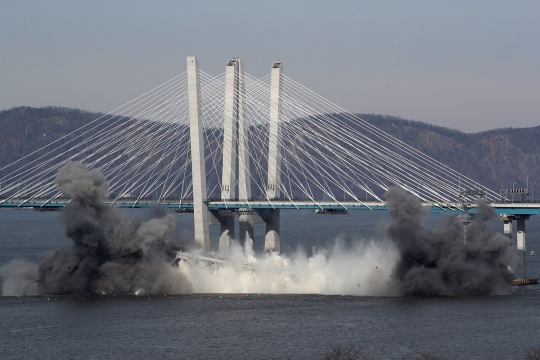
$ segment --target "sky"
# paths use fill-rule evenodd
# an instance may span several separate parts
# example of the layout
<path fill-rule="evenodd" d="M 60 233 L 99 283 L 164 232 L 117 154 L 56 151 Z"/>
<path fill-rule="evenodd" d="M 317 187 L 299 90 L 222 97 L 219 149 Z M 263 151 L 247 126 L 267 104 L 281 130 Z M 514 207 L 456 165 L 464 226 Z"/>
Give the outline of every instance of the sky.
<path fill-rule="evenodd" d="M 275 0 L 269 1 L 100 1 L 52 1 L 0 0 L 0 111 L 16 106 L 63 106 L 102 112 L 108 112 L 185 71 L 187 54 L 196 54 L 202 71 L 215 75 L 222 73 L 229 58 L 241 57 L 246 72 L 258 77 L 267 75 L 274 60 L 283 60 L 286 75 L 351 112 L 391 115 L 471 132 L 507 127 L 532 127 L 540 124 L 540 1 L 286 1 Z"/>

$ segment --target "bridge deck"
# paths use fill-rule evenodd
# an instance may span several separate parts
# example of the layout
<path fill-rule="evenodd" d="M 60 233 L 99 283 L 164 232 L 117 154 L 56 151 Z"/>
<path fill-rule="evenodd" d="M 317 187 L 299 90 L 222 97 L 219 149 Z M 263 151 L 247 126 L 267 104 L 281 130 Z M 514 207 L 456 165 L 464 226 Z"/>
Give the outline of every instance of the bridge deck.
<path fill-rule="evenodd" d="M 285 201 L 275 200 L 271 201 L 265 200 L 256 200 L 247 202 L 241 201 L 212 201 L 208 202 L 208 209 L 213 210 L 263 209 L 309 209 L 314 210 L 318 209 L 325 210 L 387 210 L 390 208 L 383 202 L 335 202 L 323 201 L 319 202 L 307 201 Z M 47 199 L 9 199 L 11 200 L 0 200 L 0 208 L 43 208 L 48 209 L 61 208 L 69 204 L 70 200 L 65 199 L 50 201 Z M 524 215 L 540 215 L 540 203 L 490 203 L 497 214 Z M 148 208 L 156 206 L 156 200 L 122 200 L 113 202 L 104 202 L 105 205 L 122 208 Z M 453 202 L 451 203 L 423 203 L 423 206 L 428 207 L 430 212 L 439 213 L 460 213 L 462 208 L 462 203 Z M 193 203 L 190 201 L 180 201 L 176 199 L 174 200 L 161 200 L 158 205 L 174 209 L 193 210 Z M 466 212 L 473 214 L 477 211 L 475 204 L 471 204 L 466 208 Z"/>

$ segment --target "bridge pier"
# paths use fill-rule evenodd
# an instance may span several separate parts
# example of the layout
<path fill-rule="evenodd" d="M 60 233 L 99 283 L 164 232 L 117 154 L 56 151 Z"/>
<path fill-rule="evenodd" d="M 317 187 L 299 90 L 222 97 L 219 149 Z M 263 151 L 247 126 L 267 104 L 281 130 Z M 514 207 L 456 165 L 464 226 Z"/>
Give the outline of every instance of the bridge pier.
<path fill-rule="evenodd" d="M 220 220 L 220 229 L 219 248 L 219 252 L 224 253 L 228 252 L 230 248 L 231 244 L 234 239 L 235 227 L 235 215 L 229 216 L 222 216 Z"/>
<path fill-rule="evenodd" d="M 503 232 L 505 236 L 507 236 L 512 242 L 513 237 L 512 230 L 512 218 L 508 216 L 504 215 L 501 215 L 500 217 L 503 222 Z"/>
<path fill-rule="evenodd" d="M 499 217 L 503 222 L 503 231 L 504 235 L 510 239 L 510 242 L 513 249 L 514 247 L 513 237 L 512 230 L 512 217 L 505 214 L 503 214 L 499 215 Z M 508 270 L 512 272 L 514 272 L 514 268 L 513 264 L 509 265 L 508 266 Z"/>
<path fill-rule="evenodd" d="M 531 215 L 514 215 L 502 214 L 499 218 L 503 221 L 504 233 L 511 241 L 512 247 L 515 247 L 517 255 L 517 260 L 515 265 L 509 268 L 515 275 L 517 279 L 526 279 L 526 272 L 525 268 L 526 264 L 526 240 L 525 221 L 529 219 Z M 513 242 L 512 227 L 512 221 L 516 219 L 517 225 L 516 230 L 516 243 Z"/>
<path fill-rule="evenodd" d="M 235 218 L 234 213 L 227 214 L 226 212 L 221 212 L 217 210 L 209 210 L 208 213 L 209 223 L 212 225 L 220 225 L 220 232 L 218 252 L 222 254 L 226 254 L 229 250 L 232 242 L 234 240 L 235 226 Z"/>
<path fill-rule="evenodd" d="M 248 214 L 244 214 L 240 213 L 239 218 L 239 242 L 243 247 L 247 238 L 254 240 L 254 230 L 253 225 L 255 222 L 254 215 Z"/>
<path fill-rule="evenodd" d="M 232 242 L 234 239 L 234 216 L 222 216 L 223 220 L 219 223 L 220 228 L 219 229 L 219 250 L 222 254 L 228 252 Z"/>
<path fill-rule="evenodd" d="M 462 222 L 464 229 L 464 244 L 468 243 L 467 242 L 467 229 L 469 225 L 470 225 L 474 218 L 473 215 L 465 213 L 461 214 L 459 214 L 458 217 L 459 221 Z"/>
<path fill-rule="evenodd" d="M 259 210 L 258 213 L 266 225 L 265 242 L 265 251 L 271 251 L 280 252 L 280 209 L 265 209 L 263 210 Z"/>
<path fill-rule="evenodd" d="M 525 268 L 526 260 L 526 248 L 525 225 L 525 221 L 529 219 L 529 216 L 521 215 L 517 220 L 517 252 L 518 258 L 516 272 L 520 279 L 526 279 L 526 272 Z"/>

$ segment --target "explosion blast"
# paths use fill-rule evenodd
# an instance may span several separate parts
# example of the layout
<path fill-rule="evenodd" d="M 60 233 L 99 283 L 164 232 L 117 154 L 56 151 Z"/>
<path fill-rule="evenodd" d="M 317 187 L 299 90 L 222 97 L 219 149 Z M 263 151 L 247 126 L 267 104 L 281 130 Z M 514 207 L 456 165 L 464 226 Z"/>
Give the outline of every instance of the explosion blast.
<path fill-rule="evenodd" d="M 508 238 L 487 228 L 485 223 L 496 216 L 494 210 L 483 202 L 478 202 L 478 212 L 466 231 L 466 243 L 464 243 L 463 227 L 454 216 L 447 216 L 445 225 L 441 229 L 432 230 L 424 228 L 422 220 L 426 210 L 417 198 L 408 194 L 402 188 L 391 188 L 386 193 L 387 203 L 390 208 L 390 214 L 394 221 L 388 228 L 387 234 L 397 247 L 400 258 L 394 270 L 401 295 L 460 295 L 505 294 L 510 292 L 510 285 L 514 275 L 508 270 L 508 266 L 514 263 L 516 258 Z"/>
<path fill-rule="evenodd" d="M 169 235 L 175 227 L 175 217 L 170 214 L 144 222 L 137 219 L 125 219 L 112 209 L 102 203 L 108 191 L 105 179 L 98 172 L 91 172 L 81 163 L 69 162 L 60 169 L 56 180 L 56 184 L 64 196 L 74 199 L 61 213 L 66 228 L 65 233 L 73 242 L 73 247 L 53 250 L 39 255 L 37 263 L 14 261 L 2 269 L 0 274 L 4 278 L 3 295 L 84 294 L 142 293 L 157 294 L 166 292 L 177 293 L 189 291 L 189 284 L 180 272 L 171 267 L 165 253 L 171 246 Z"/>
<path fill-rule="evenodd" d="M 310 257 L 301 248 L 292 254 L 266 253 L 257 255 L 253 252 L 252 239 L 247 239 L 244 249 L 235 242 L 229 252 L 229 261 L 244 264 L 253 264 L 264 270 L 253 271 L 231 266 L 197 266 L 182 262 L 175 268 L 165 253 L 177 251 L 169 236 L 175 226 L 175 215 L 163 213 L 148 221 L 124 217 L 103 203 L 108 191 L 105 179 L 99 173 L 89 171 L 84 164 L 69 162 L 60 169 L 56 183 L 63 195 L 74 200 L 62 210 L 62 216 L 66 234 L 73 242 L 72 247 L 53 250 L 39 255 L 37 263 L 15 260 L 0 269 L 0 275 L 3 279 L 3 295 L 92 294 L 229 293 L 314 293 L 352 295 L 466 295 L 510 293 L 512 276 L 507 266 L 514 264 L 516 258 L 508 238 L 486 228 L 486 222 L 496 214 L 484 203 L 478 203 L 479 213 L 467 230 L 467 240 L 464 244 L 463 227 L 454 216 L 448 216 L 442 228 L 433 230 L 424 228 L 423 219 L 426 211 L 418 199 L 398 187 L 387 191 L 386 196 L 393 222 L 387 228 L 388 241 L 359 241 L 347 248 L 338 239 L 333 249 L 315 249 Z"/>

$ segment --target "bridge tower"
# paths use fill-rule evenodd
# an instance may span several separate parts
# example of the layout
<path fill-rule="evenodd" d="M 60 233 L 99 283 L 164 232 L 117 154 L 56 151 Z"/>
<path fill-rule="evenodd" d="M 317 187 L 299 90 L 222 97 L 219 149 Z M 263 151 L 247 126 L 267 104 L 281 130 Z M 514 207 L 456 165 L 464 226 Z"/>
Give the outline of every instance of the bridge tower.
<path fill-rule="evenodd" d="M 234 201 L 237 199 L 236 192 L 236 182 L 238 178 L 238 165 L 237 161 L 238 147 L 238 112 L 239 89 L 238 85 L 239 81 L 239 63 L 238 59 L 234 58 L 229 60 L 226 67 L 224 113 L 223 148 L 222 171 L 221 201 Z M 226 215 L 216 216 L 219 220 L 220 224 L 220 230 L 219 249 L 222 253 L 228 250 L 234 237 L 234 223 L 235 221 L 234 212 Z"/>
<path fill-rule="evenodd" d="M 187 56 L 187 70 L 190 130 L 192 165 L 193 195 L 195 242 L 209 252 L 210 246 L 208 222 L 207 192 L 206 181 L 205 160 L 203 138 L 203 131 L 201 105 L 200 83 L 199 72 L 199 65 L 195 56 Z"/>
<path fill-rule="evenodd" d="M 283 65 L 282 61 L 276 61 L 273 65 L 271 71 L 270 106 L 269 137 L 268 171 L 267 194 L 268 200 L 278 200 L 280 197 L 280 189 L 281 183 L 280 179 L 281 173 L 281 126 L 282 104 L 282 77 Z M 280 209 L 273 209 L 262 218 L 266 223 L 265 250 L 280 252 Z"/>
<path fill-rule="evenodd" d="M 238 200 L 247 202 L 252 199 L 250 166 L 249 145 L 248 141 L 249 133 L 249 126 L 245 108 L 246 101 L 245 92 L 245 80 L 242 61 L 238 58 L 238 167 Z M 255 222 L 255 216 L 248 212 L 239 214 L 239 240 L 242 245 L 246 238 L 254 239 L 253 223 Z"/>
<path fill-rule="evenodd" d="M 242 61 L 238 58 L 238 177 L 239 191 L 238 195 L 240 201 L 247 201 L 252 199 L 250 167 L 249 147 L 248 143 L 249 131 L 249 126 L 246 115 L 245 106 L 246 99 L 245 94 L 245 80 Z"/>
<path fill-rule="evenodd" d="M 246 117 L 245 106 L 245 89 L 243 65 L 239 58 L 234 58 L 228 61 L 226 68 L 224 118 L 223 158 L 221 200 L 226 201 L 247 201 L 252 199 L 249 166 L 249 153 L 248 144 L 249 128 Z M 213 213 L 213 216 L 220 222 L 220 234 L 219 249 L 225 253 L 229 247 L 234 236 L 234 212 L 226 215 Z M 253 240 L 253 216 L 246 213 L 239 216 L 240 232 L 239 240 L 242 245 L 247 235 Z M 236 187 L 238 183 L 238 194 Z"/>

